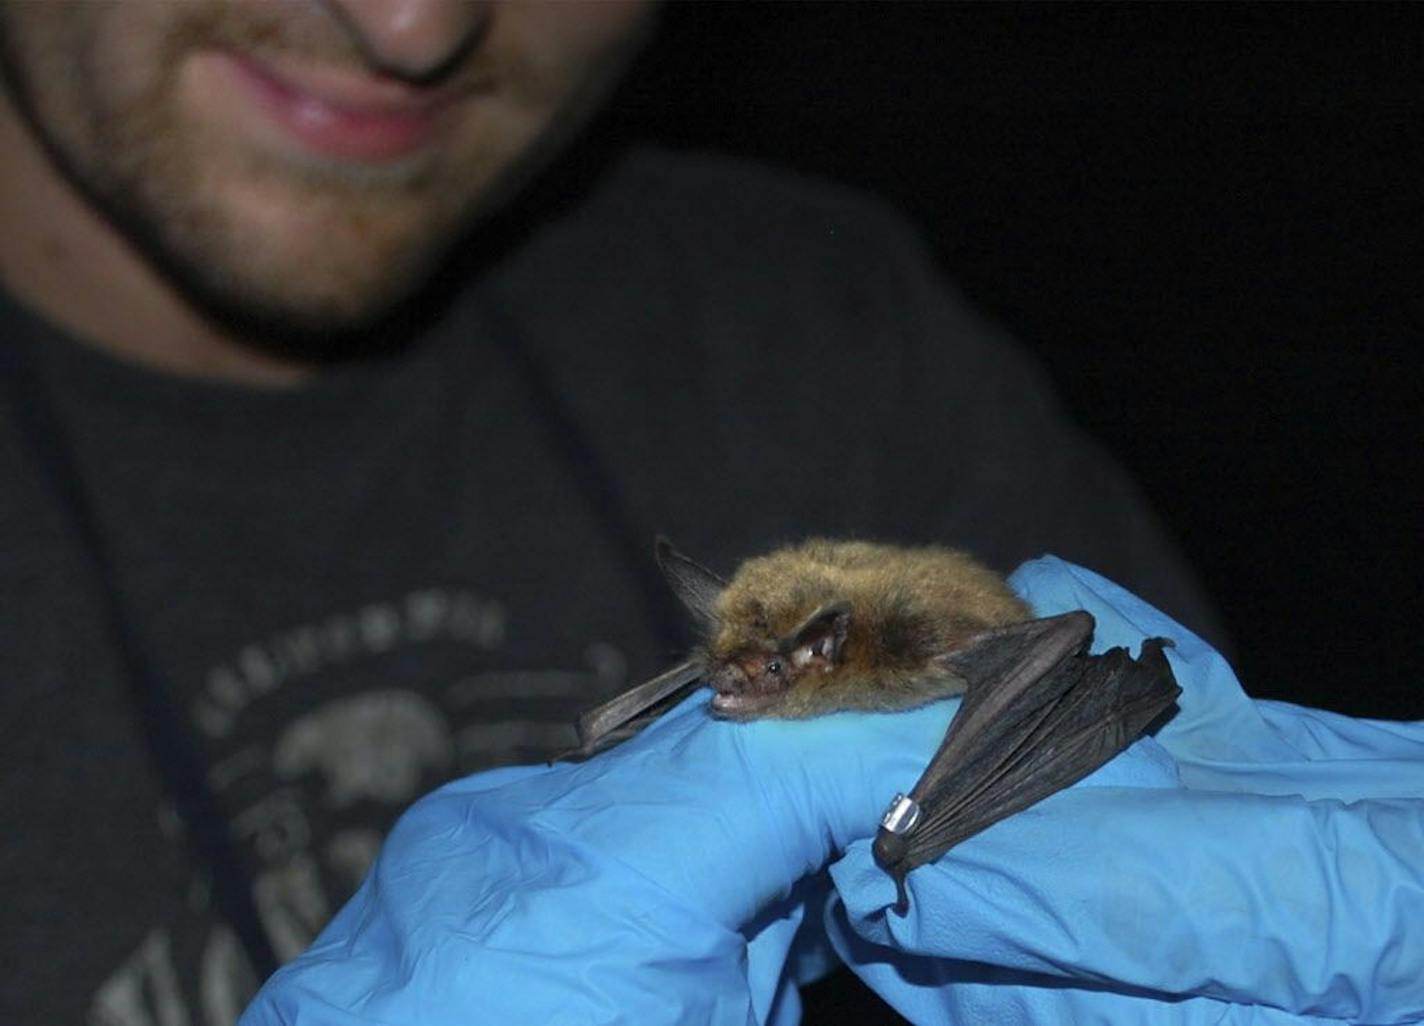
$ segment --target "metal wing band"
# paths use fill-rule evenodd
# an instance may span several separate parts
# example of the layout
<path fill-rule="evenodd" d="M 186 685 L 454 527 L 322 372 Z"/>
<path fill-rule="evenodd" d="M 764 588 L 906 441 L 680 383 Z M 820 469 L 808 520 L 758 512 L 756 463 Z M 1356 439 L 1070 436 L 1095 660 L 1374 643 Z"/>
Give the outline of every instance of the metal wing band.
<path fill-rule="evenodd" d="M 1084 777 L 1124 749 L 1173 704 L 1180 692 L 1163 651 L 1164 639 L 1147 639 L 1137 660 L 1119 647 L 1096 657 L 1084 653 L 1095 623 L 1090 615 L 1082 611 L 987 631 L 968 645 L 942 658 L 942 665 L 969 683 L 963 703 L 941 746 L 909 796 L 922 810 L 913 824 L 897 832 L 882 825 L 872 848 L 878 864 L 897 881 L 899 914 L 909 910 L 904 880 L 909 871 L 938 857 L 964 839 Z"/>

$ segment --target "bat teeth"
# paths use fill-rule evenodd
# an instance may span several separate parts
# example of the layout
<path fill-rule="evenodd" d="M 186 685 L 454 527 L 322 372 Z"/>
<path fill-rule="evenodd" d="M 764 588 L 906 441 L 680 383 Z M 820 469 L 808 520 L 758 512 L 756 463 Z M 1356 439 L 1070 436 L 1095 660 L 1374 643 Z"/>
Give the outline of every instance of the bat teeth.
<path fill-rule="evenodd" d="M 732 693 L 720 692 L 713 696 L 711 703 L 711 708 L 715 715 L 727 717 L 736 717 L 745 711 L 746 702 L 744 696 Z"/>
<path fill-rule="evenodd" d="M 731 719 L 749 719 L 761 714 L 774 702 L 774 696 L 761 693 L 735 692 L 726 692 L 720 691 L 711 698 L 711 711 L 718 716 Z"/>

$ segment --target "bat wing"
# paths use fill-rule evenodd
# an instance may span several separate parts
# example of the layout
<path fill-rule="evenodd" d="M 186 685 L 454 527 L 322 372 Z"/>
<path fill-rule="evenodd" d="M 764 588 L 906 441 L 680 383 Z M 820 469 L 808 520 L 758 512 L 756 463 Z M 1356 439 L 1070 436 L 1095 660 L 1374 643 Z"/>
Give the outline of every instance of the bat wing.
<path fill-rule="evenodd" d="M 897 881 L 897 913 L 909 911 L 904 878 L 915 867 L 934 860 L 960 841 L 1086 776 L 1125 748 L 1173 704 L 1180 692 L 1163 651 L 1164 639 L 1148 638 L 1136 660 L 1120 647 L 1096 656 L 1085 654 L 1095 623 L 1087 611 L 991 629 L 937 661 L 968 684 L 963 703 L 934 758 L 907 798 L 898 795 L 886 814 L 872 848 L 877 863 Z"/>
<path fill-rule="evenodd" d="M 654 677 L 624 691 L 602 704 L 583 713 L 576 722 L 580 746 L 558 755 L 556 759 L 576 761 L 588 758 L 635 735 L 688 693 L 704 673 L 703 661 L 693 658 L 673 666 Z"/>

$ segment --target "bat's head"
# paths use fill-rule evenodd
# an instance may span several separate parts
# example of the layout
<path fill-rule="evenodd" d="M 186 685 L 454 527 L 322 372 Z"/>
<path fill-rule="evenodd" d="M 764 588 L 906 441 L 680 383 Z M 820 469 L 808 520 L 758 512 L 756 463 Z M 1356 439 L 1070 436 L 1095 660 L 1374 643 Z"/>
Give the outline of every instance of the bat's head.
<path fill-rule="evenodd" d="M 674 549 L 665 539 L 658 539 L 657 559 L 674 591 L 697 620 L 706 637 L 707 683 L 717 691 L 711 705 L 715 715 L 735 719 L 802 716 L 825 710 L 809 698 L 842 665 L 851 616 L 849 604 L 838 597 L 808 593 L 803 581 L 787 587 L 784 574 L 773 572 L 765 575 L 780 587 L 755 579 L 762 567 L 753 562 L 730 584 Z"/>
<path fill-rule="evenodd" d="M 708 682 L 717 692 L 711 708 L 718 716 L 735 719 L 805 715 L 812 710 L 805 701 L 841 663 L 851 610 L 843 601 L 817 607 L 801 624 L 778 638 L 747 637 L 739 625 L 720 633 L 709 651 L 710 667 Z"/>

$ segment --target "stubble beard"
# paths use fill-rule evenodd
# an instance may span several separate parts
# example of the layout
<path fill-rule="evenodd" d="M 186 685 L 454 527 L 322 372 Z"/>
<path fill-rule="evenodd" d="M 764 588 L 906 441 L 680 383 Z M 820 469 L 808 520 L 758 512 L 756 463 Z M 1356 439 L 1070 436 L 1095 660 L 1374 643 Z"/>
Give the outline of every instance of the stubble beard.
<path fill-rule="evenodd" d="M 196 20 L 166 39 L 153 76 L 130 95 L 94 96 L 77 110 L 43 110 L 11 55 L 4 62 L 16 104 L 64 177 L 208 321 L 241 343 L 290 360 L 325 361 L 396 344 L 379 336 L 404 315 L 430 274 L 486 204 L 475 200 L 501 192 L 494 183 L 483 189 L 455 189 L 438 151 L 386 165 L 347 164 L 224 144 L 221 125 L 196 124 L 180 107 L 179 80 L 184 58 L 195 44 L 224 36 L 249 44 L 264 31 L 260 25 L 212 25 Z M 273 217 L 300 215 L 303 223 L 322 226 L 321 232 L 264 234 L 261 225 L 236 215 L 225 189 L 273 197 Z M 497 155 L 489 156 L 494 168 L 462 168 L 466 181 L 515 176 L 515 166 L 499 174 Z M 281 52 L 304 52 L 288 38 Z M 323 44 L 316 56 L 330 58 L 332 46 Z"/>
<path fill-rule="evenodd" d="M 149 260 L 180 288 L 203 314 L 252 345 L 285 355 L 321 359 L 342 355 L 356 337 L 374 331 L 416 293 L 472 216 L 471 206 L 441 193 L 429 162 L 373 169 L 339 166 L 248 152 L 209 168 L 176 126 L 165 107 L 115 123 L 130 137 L 106 142 L 101 149 L 124 157 L 86 177 L 94 201 Z M 279 223 L 269 235 L 261 221 L 243 220 L 224 199 L 236 182 L 252 196 L 273 196 L 279 222 L 299 211 L 302 223 L 320 227 L 298 236 L 290 223 Z"/>

